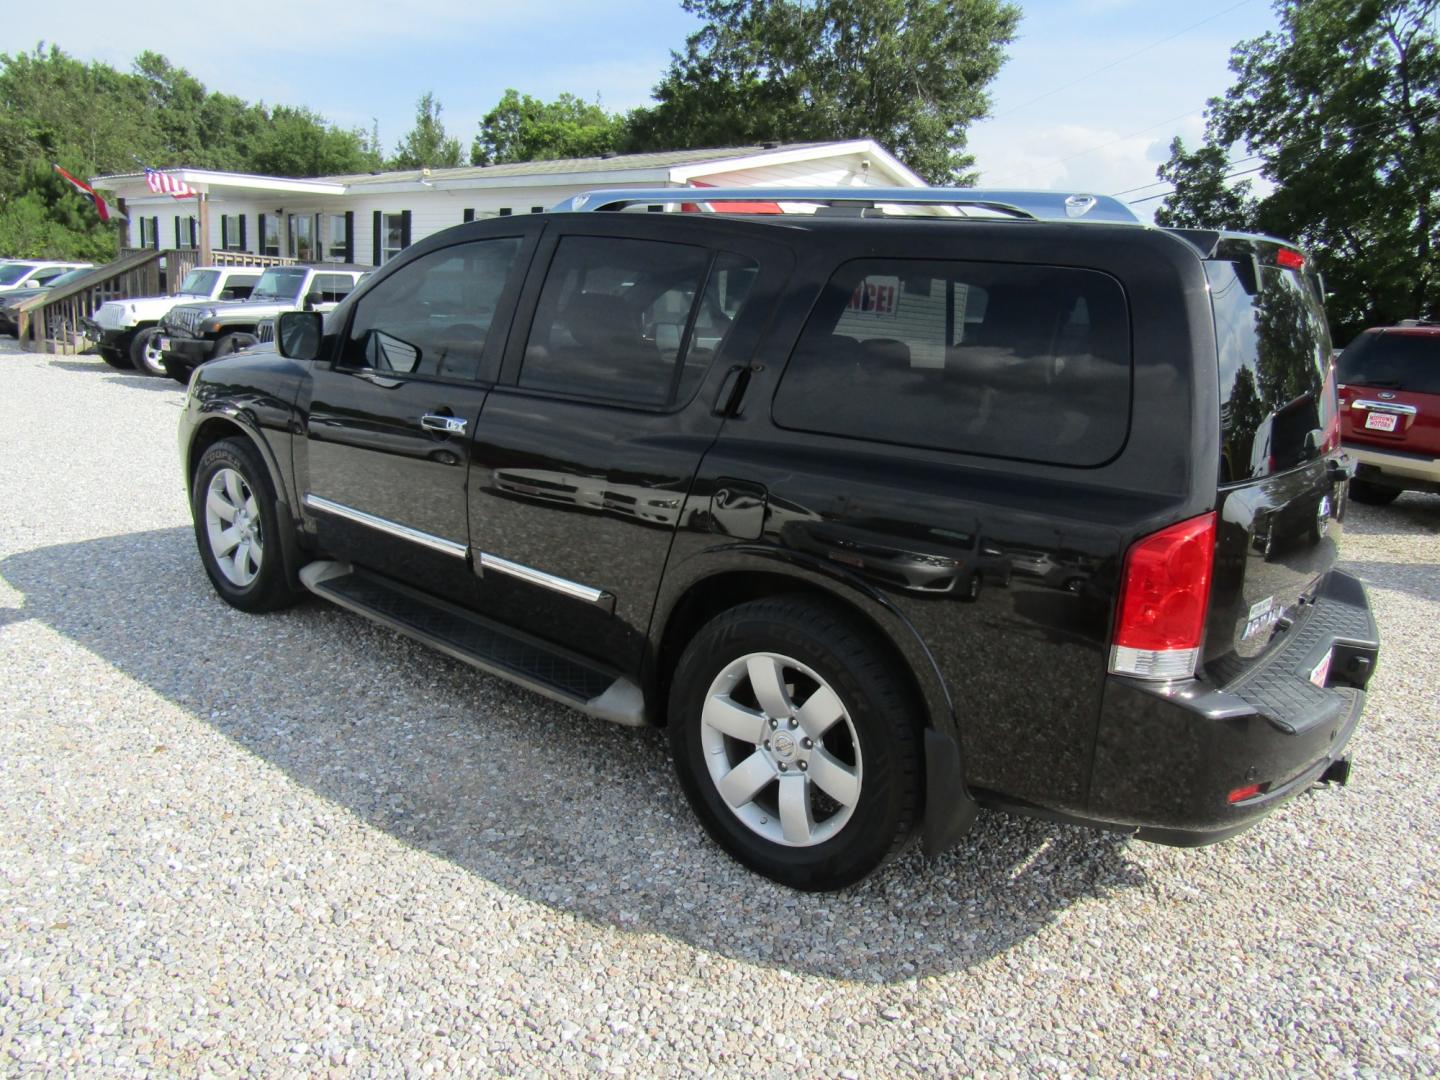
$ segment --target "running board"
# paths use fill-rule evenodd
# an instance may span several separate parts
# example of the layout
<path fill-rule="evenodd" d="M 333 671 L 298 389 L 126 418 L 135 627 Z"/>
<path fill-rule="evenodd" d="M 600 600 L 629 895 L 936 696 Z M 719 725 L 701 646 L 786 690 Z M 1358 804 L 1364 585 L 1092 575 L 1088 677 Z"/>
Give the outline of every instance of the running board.
<path fill-rule="evenodd" d="M 305 587 L 320 597 L 407 636 L 474 667 L 517 684 L 594 717 L 627 726 L 645 726 L 643 693 L 635 683 L 586 659 L 407 586 L 340 562 L 320 561 L 305 566 L 298 575 Z"/>

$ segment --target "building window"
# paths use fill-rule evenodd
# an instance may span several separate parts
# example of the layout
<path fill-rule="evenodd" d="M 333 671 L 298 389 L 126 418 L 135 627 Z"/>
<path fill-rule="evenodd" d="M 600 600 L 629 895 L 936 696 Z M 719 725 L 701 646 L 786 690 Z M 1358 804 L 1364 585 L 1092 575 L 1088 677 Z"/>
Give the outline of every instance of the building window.
<path fill-rule="evenodd" d="M 221 216 L 221 246 L 223 250 L 246 250 L 246 241 L 244 215 L 228 214 Z"/>
<path fill-rule="evenodd" d="M 351 261 L 350 248 L 350 241 L 346 214 L 322 214 L 320 235 L 324 246 L 323 257 L 325 261 L 342 263 Z"/>
<path fill-rule="evenodd" d="M 140 217 L 139 222 L 139 248 L 146 249 L 158 247 L 156 228 L 157 219 L 153 217 Z"/>
<path fill-rule="evenodd" d="M 292 256 L 302 263 L 313 263 L 317 261 L 316 240 L 316 215 L 308 214 L 293 214 L 288 216 L 289 249 Z"/>
<path fill-rule="evenodd" d="M 261 214 L 260 218 L 261 228 L 260 254 L 271 256 L 280 256 L 280 241 L 281 221 L 277 215 L 269 215 Z"/>
<path fill-rule="evenodd" d="M 196 217 L 184 215 L 176 215 L 174 219 L 175 247 L 179 249 L 191 249 L 197 247 L 198 230 Z"/>
<path fill-rule="evenodd" d="M 498 212 L 499 216 L 503 217 L 512 215 L 512 209 L 508 207 L 501 207 Z"/>
<path fill-rule="evenodd" d="M 544 213 L 544 206 L 531 206 L 530 212 L 533 214 Z"/>
<path fill-rule="evenodd" d="M 406 245 L 406 215 L 402 213 L 381 213 L 381 262 L 387 262 L 402 251 Z"/>

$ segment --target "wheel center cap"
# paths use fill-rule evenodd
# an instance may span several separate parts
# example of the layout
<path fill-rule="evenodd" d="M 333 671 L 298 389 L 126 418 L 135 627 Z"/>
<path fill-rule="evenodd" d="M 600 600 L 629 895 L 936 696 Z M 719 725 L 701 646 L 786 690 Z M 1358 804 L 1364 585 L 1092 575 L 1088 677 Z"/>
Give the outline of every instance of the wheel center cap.
<path fill-rule="evenodd" d="M 797 747 L 796 741 L 789 733 L 781 731 L 774 734 L 771 740 L 771 748 L 776 757 L 784 760 L 788 760 L 794 757 Z"/>

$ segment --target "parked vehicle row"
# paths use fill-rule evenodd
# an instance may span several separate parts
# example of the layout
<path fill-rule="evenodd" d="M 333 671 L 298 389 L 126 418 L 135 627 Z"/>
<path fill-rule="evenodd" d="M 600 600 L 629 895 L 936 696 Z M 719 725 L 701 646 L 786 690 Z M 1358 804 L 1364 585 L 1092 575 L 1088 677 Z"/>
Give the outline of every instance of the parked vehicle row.
<path fill-rule="evenodd" d="M 272 610 L 308 591 L 584 712 L 624 724 L 666 724 L 681 785 L 714 840 L 751 868 L 798 888 L 838 888 L 871 872 L 918 834 L 932 853 L 960 840 L 981 806 L 1076 821 L 1181 845 L 1229 837 L 1321 779 L 1341 782 L 1380 642 L 1362 584 L 1334 567 L 1348 499 L 1338 394 L 1318 281 L 1294 246 L 1267 237 L 1143 226 L 1113 199 L 935 190 L 706 191 L 707 208 L 745 202 L 751 214 L 614 212 L 666 203 L 666 192 L 600 191 L 570 202 L 575 211 L 463 224 L 408 248 L 328 312 L 287 310 L 274 320 L 275 349 L 241 351 L 201 366 L 190 381 L 179 432 L 201 563 L 220 597 L 240 610 Z M 800 200 L 820 208 L 814 215 L 754 216 L 756 204 Z M 209 340 L 235 323 L 197 311 L 185 329 Z"/>
<path fill-rule="evenodd" d="M 55 279 L 72 270 L 90 268 L 93 264 L 85 262 L 71 262 L 40 260 L 9 260 L 0 263 L 0 297 L 6 297 L 10 294 L 24 292 L 41 288 L 53 283 Z"/>
<path fill-rule="evenodd" d="M 13 290 L 7 293 L 0 293 L 0 331 L 13 337 L 18 333 L 20 305 L 38 297 L 42 297 L 53 289 L 62 287 L 88 274 L 92 268 L 88 266 L 80 266 L 48 278 L 44 284 Z"/>
<path fill-rule="evenodd" d="M 133 367 L 143 373 L 161 375 L 166 374 L 154 338 L 159 321 L 177 304 L 198 301 L 228 302 L 245 300 L 250 296 L 262 273 L 259 268 L 227 267 L 197 267 L 186 275 L 177 293 L 112 301 L 102 304 L 84 327 L 87 338 L 93 342 L 103 359 L 112 366 L 120 368 Z"/>

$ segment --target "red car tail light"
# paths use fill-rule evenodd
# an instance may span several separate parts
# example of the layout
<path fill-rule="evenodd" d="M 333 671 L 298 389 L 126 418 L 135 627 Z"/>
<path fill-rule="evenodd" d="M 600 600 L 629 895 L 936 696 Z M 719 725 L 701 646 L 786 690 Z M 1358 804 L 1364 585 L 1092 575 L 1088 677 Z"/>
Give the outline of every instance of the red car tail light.
<path fill-rule="evenodd" d="M 1193 676 L 1197 664 L 1208 606 L 1216 536 L 1216 516 L 1213 511 L 1179 523 L 1137 541 L 1127 551 L 1109 668 L 1112 673 L 1147 679 L 1166 680 Z"/>

